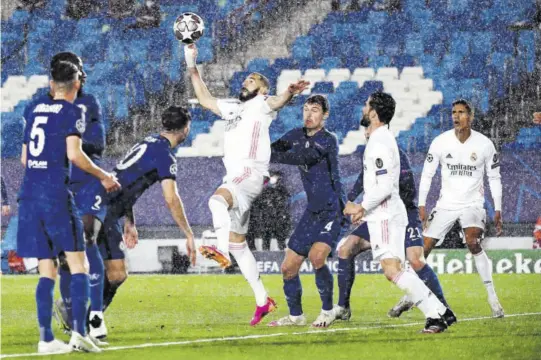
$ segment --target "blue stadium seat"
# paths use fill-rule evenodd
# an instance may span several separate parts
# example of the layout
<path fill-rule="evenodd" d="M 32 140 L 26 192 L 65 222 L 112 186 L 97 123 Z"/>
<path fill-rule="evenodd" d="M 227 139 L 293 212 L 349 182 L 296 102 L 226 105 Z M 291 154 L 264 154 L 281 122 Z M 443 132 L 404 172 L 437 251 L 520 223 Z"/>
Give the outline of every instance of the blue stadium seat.
<path fill-rule="evenodd" d="M 212 38 L 206 37 L 202 37 L 198 42 L 198 56 L 197 61 L 200 62 L 209 62 L 213 60 L 214 54 L 213 56 L 213 51 Z"/>
<path fill-rule="evenodd" d="M 259 72 L 268 67 L 270 67 L 270 63 L 269 59 L 263 58 L 256 58 L 251 60 L 248 64 L 246 68 L 246 71 L 251 72 Z"/>
<path fill-rule="evenodd" d="M 322 81 L 320 82 L 316 82 L 314 86 L 311 91 L 312 93 L 316 93 L 327 94 L 334 93 L 334 87 L 332 82 L 326 82 Z"/>
<path fill-rule="evenodd" d="M 331 69 L 336 68 L 341 68 L 342 64 L 341 59 L 337 57 L 331 57 L 327 58 L 324 58 L 321 62 L 319 66 L 320 68 L 324 69 L 327 74 Z"/>

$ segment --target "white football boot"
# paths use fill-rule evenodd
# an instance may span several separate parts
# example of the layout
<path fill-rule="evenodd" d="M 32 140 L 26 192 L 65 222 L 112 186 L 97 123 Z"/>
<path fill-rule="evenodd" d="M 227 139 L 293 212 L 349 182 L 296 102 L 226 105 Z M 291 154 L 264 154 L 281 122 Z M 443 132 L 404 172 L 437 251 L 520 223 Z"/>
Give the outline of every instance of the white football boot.
<path fill-rule="evenodd" d="M 43 354 L 61 354 L 68 353 L 72 352 L 73 348 L 68 344 L 56 339 L 55 339 L 50 342 L 40 341 L 38 343 L 38 353 Z"/>
<path fill-rule="evenodd" d="M 95 353 L 102 352 L 102 349 L 95 345 L 91 338 L 88 335 L 84 337 L 80 334 L 78 332 L 72 331 L 72 335 L 69 344 L 72 346 L 74 350 L 78 351 L 87 352 L 91 352 Z"/>
<path fill-rule="evenodd" d="M 105 339 L 107 336 L 107 329 L 104 321 L 103 312 L 99 312 L 91 311 L 88 321 L 89 329 L 89 335 L 97 339 Z"/>
<path fill-rule="evenodd" d="M 404 295 L 400 300 L 393 308 L 389 310 L 388 315 L 389 317 L 396 318 L 400 317 L 402 313 L 403 313 L 410 310 L 414 305 L 414 303 L 410 300 L 408 295 Z"/>
<path fill-rule="evenodd" d="M 294 316 L 288 315 L 277 320 L 275 320 L 269 323 L 268 326 L 272 327 L 287 326 L 305 326 L 307 322 L 305 317 L 303 314 L 298 316 Z"/>
<path fill-rule="evenodd" d="M 504 312 L 503 308 L 500 303 L 498 299 L 496 298 L 497 299 L 489 300 L 489 302 L 492 312 L 492 317 L 495 318 L 503 318 L 504 316 Z"/>
<path fill-rule="evenodd" d="M 335 313 L 332 308 L 331 310 L 321 310 L 320 314 L 312 324 L 312 327 L 321 328 L 326 328 L 330 326 L 336 319 L 336 313 Z"/>
<path fill-rule="evenodd" d="M 336 320 L 338 320 L 349 321 L 351 317 L 351 309 L 348 307 L 343 307 L 336 304 L 335 304 L 333 308 L 335 315 Z"/>

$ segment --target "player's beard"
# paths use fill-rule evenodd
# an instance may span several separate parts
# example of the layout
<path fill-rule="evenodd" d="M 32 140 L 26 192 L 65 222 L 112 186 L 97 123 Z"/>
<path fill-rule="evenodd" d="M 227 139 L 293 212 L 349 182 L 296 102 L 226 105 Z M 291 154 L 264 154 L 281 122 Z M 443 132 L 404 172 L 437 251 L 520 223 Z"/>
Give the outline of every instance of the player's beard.
<path fill-rule="evenodd" d="M 250 100 L 254 98 L 258 95 L 259 89 L 259 88 L 251 92 L 247 90 L 247 89 L 243 87 L 240 92 L 239 96 L 239 100 L 242 102 L 245 102 Z M 244 94 L 244 92 L 245 91 L 248 93 Z"/>
<path fill-rule="evenodd" d="M 369 127 L 370 125 L 370 121 L 368 117 L 368 114 L 363 114 L 360 124 L 361 126 L 365 127 Z"/>

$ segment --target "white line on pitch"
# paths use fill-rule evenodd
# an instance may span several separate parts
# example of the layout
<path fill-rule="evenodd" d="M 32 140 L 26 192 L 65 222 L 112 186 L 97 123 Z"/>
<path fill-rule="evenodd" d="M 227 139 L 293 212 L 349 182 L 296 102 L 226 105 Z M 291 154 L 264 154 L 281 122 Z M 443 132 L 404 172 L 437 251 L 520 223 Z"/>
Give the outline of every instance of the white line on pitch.
<path fill-rule="evenodd" d="M 156 343 L 148 343 L 137 345 L 120 346 L 103 348 L 104 351 L 113 351 L 146 348 L 196 344 L 214 342 L 224 342 L 277 337 L 313 334 L 319 334 L 365 330 L 388 328 L 408 327 L 418 325 L 424 325 L 424 322 L 414 322 L 412 323 L 398 324 L 380 325 L 349 328 L 341 328 L 323 329 L 294 332 L 287 332 L 268 334 L 251 335 L 231 337 L 210 338 L 172 342 Z M 29 353 L 24 354 L 9 354 L 0 356 L 0 358 L 32 357 L 35 356 L 49 356 L 52 354 Z M 505 318 L 541 315 L 541 312 L 535 312 L 531 313 L 511 314 L 505 316 Z M 480 317 L 459 319 L 459 322 L 467 322 L 492 319 L 489 315 L 484 317 Z"/>

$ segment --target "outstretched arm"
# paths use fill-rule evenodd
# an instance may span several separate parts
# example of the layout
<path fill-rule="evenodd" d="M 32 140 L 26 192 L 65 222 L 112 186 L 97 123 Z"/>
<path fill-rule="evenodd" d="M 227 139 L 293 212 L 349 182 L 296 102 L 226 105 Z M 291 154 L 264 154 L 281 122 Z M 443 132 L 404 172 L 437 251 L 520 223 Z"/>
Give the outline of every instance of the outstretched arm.
<path fill-rule="evenodd" d="M 184 233 L 187 238 L 187 244 L 186 242 L 188 256 L 190 257 L 192 265 L 195 265 L 196 256 L 193 231 L 192 230 L 187 219 L 182 201 L 178 192 L 176 181 L 172 179 L 165 179 L 161 181 L 163 195 L 167 205 L 174 220 Z"/>
<path fill-rule="evenodd" d="M 195 43 L 190 45 L 185 45 L 184 48 L 185 59 L 192 84 L 197 98 L 201 106 L 205 108 L 210 110 L 219 116 L 223 115 L 222 114 L 217 104 L 217 99 L 212 96 L 202 79 L 200 74 L 196 66 L 197 50 Z"/>
<path fill-rule="evenodd" d="M 310 83 L 304 80 L 300 80 L 295 83 L 290 84 L 287 90 L 281 94 L 276 96 L 271 96 L 266 100 L 268 105 L 273 111 L 277 111 L 286 105 L 290 101 L 293 96 L 301 93 L 308 87 Z"/>

